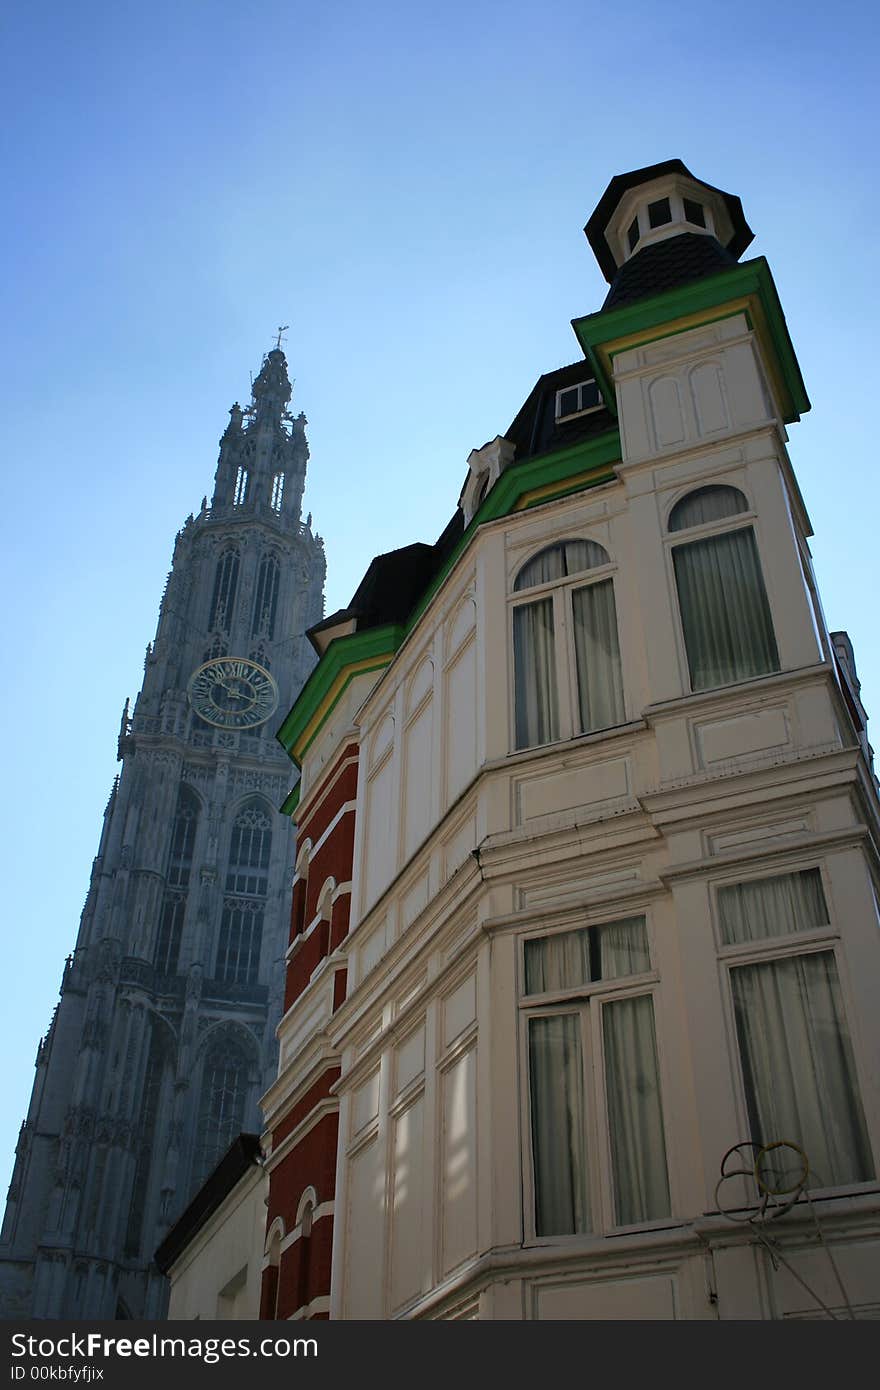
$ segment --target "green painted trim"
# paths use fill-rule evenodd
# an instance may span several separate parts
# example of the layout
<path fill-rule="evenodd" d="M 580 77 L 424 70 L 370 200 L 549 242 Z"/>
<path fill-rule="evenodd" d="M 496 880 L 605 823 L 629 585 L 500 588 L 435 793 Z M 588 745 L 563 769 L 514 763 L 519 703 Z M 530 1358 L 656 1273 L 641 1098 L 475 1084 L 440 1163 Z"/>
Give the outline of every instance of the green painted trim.
<path fill-rule="evenodd" d="M 595 469 L 605 469 L 605 475 L 599 481 L 607 481 L 607 466 L 621 459 L 619 431 L 615 428 L 587 441 L 582 441 L 565 449 L 527 459 L 508 468 L 496 482 L 444 565 L 431 582 L 407 621 L 406 633 L 411 631 L 438 590 L 470 544 L 478 528 L 486 522 L 511 514 L 520 498 L 525 494 L 558 481 L 563 484 L 566 478 Z M 553 499 L 544 496 L 531 505 L 537 505 Z"/>
<path fill-rule="evenodd" d="M 400 625 L 390 624 L 333 639 L 309 677 L 275 736 L 291 757 L 293 747 L 304 733 L 337 679 L 347 667 L 356 662 L 393 655 L 403 638 L 404 630 Z"/>
<path fill-rule="evenodd" d="M 610 465 L 620 459 L 619 432 L 614 428 L 590 440 L 510 466 L 493 487 L 446 562 L 416 604 L 405 625 L 389 625 L 334 638 L 306 682 L 276 736 L 297 767 L 351 681 L 359 675 L 388 665 L 403 641 L 419 621 L 429 603 L 470 544 L 480 525 L 513 512 L 520 498 L 537 489 L 559 484 L 559 489 L 550 496 L 544 495 L 526 504 L 530 507 L 608 481 L 614 476 Z M 594 470 L 595 478 L 566 488 L 566 479 Z M 358 667 L 350 672 L 333 691 L 347 667 Z M 332 694 L 332 699 L 321 717 L 322 706 Z M 305 743 L 303 739 L 316 719 L 316 723 Z M 375 656 L 373 665 L 365 665 Z"/>
<path fill-rule="evenodd" d="M 290 817 L 292 817 L 299 803 L 301 790 L 301 781 L 297 783 L 284 800 L 279 809 L 281 814 Z"/>
<path fill-rule="evenodd" d="M 572 326 L 584 351 L 597 371 L 597 377 L 605 395 L 606 384 L 598 349 L 616 340 L 672 324 L 674 320 L 720 306 L 732 299 L 754 295 L 762 307 L 780 375 L 789 396 L 784 417 L 789 424 L 811 408 L 773 278 L 765 258 L 760 257 L 701 280 L 619 308 L 593 314 L 572 321 Z"/>

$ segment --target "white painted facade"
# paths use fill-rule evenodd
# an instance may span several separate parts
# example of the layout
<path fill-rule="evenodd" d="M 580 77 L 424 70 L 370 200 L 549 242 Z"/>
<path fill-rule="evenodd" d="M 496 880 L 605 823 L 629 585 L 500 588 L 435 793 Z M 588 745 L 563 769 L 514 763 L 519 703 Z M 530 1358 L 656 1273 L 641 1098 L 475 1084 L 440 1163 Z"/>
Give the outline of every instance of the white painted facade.
<path fill-rule="evenodd" d="M 313 1018 L 311 1031 L 342 1064 L 331 1318 L 753 1318 L 822 1316 L 819 1299 L 840 1314 L 880 1315 L 880 1187 L 876 1180 L 815 1192 L 765 1232 L 719 1215 L 715 1196 L 723 1154 L 750 1134 L 731 992 L 731 969 L 804 951 L 834 953 L 875 1176 L 880 1170 L 880 934 L 871 874 L 876 871 L 877 794 L 844 700 L 810 578 L 807 516 L 788 460 L 777 392 L 744 313 L 618 353 L 613 366 L 623 456 L 611 482 L 483 524 L 359 709 L 340 709 L 334 736 L 315 745 L 304 766 L 303 787 L 354 721 L 361 745 L 351 934 L 339 953 L 349 968 L 348 998 L 335 1014 Z M 635 916 L 645 917 L 651 968 L 632 981 L 607 981 L 578 997 L 589 1043 L 585 1074 L 592 1209 L 591 1233 L 549 1237 L 536 1234 L 526 1027 L 523 954 L 526 939 Z M 515 576 L 525 561 L 553 542 L 590 539 L 605 548 L 615 597 L 626 720 L 609 731 L 578 735 L 572 634 L 560 603 L 556 632 L 560 738 L 538 748 L 515 749 L 512 621 Z M 693 532 L 702 539 L 745 525 L 754 531 L 779 658 L 776 673 L 692 694 L 673 563 L 672 507 L 690 491 L 714 483 L 737 488 L 749 510 Z M 616 1225 L 600 1016 L 609 1000 L 652 996 L 671 1214 L 633 1226 Z M 722 945 L 717 894 L 727 885 L 817 868 L 830 920 L 807 935 Z M 787 1260 L 775 1271 L 764 1240 L 773 1237 Z M 842 1287 L 816 1230 L 834 1253 Z"/>
<path fill-rule="evenodd" d="M 259 1317 L 260 1291 L 266 1232 L 266 1201 L 268 1180 L 264 1167 L 254 1164 L 247 1171 L 189 1242 L 168 1272 L 171 1286 L 168 1320 L 254 1320 Z"/>

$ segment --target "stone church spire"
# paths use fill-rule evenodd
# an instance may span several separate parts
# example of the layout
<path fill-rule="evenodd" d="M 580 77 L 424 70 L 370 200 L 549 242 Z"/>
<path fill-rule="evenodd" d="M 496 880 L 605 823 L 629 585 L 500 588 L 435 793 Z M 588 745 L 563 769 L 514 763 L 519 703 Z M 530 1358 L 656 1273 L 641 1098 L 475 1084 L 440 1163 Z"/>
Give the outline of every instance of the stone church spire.
<path fill-rule="evenodd" d="M 0 1314 L 10 1317 L 69 1318 L 162 1317 L 167 1289 L 151 1258 L 165 1231 L 240 1131 L 261 1128 L 258 1099 L 275 1074 L 276 1038 L 294 847 L 290 824 L 276 813 L 289 786 L 288 763 L 273 734 L 316 659 L 304 632 L 323 616 L 324 544 L 300 518 L 308 455 L 304 416 L 290 414 L 291 383 L 280 346 L 266 354 L 246 408 L 234 405 L 222 438 L 212 501 L 187 519 L 177 536 L 154 639 L 147 647 L 143 686 L 133 706 L 126 704 L 117 736 L 122 769 L 108 804 L 74 951 L 64 971 L 59 1005 L 39 1050 L 32 1102 L 21 1132 L 0 1240 Z"/>

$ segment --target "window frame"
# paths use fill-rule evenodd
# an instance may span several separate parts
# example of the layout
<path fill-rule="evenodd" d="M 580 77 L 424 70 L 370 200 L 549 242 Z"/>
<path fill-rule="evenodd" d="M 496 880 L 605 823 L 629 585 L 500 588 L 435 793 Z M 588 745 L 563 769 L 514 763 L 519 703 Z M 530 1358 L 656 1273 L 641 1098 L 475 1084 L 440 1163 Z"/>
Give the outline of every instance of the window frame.
<path fill-rule="evenodd" d="M 846 1023 L 852 1055 L 854 1083 L 861 1107 L 875 1175 L 860 1182 L 809 1188 L 811 1199 L 827 1195 L 874 1190 L 880 1180 L 880 1156 L 872 1129 L 870 1106 L 865 1103 L 870 1091 L 865 1085 L 860 1040 L 851 1022 L 857 1017 L 851 992 L 846 958 L 841 931 L 836 919 L 829 873 L 824 860 L 811 857 L 749 866 L 747 873 L 741 870 L 709 881 L 710 909 L 725 1033 L 727 1038 L 734 1095 L 734 1109 L 738 1130 L 737 1142 L 752 1140 L 743 1059 L 736 1023 L 732 971 L 739 967 L 768 964 L 803 956 L 830 953 L 834 958 L 843 1016 Z M 818 870 L 829 921 L 820 926 L 746 942 L 727 944 L 723 940 L 719 890 L 812 870 Z"/>
<path fill-rule="evenodd" d="M 590 377 L 558 389 L 555 396 L 554 419 L 556 423 L 566 422 L 577 417 L 598 411 L 604 408 L 605 404 L 598 381 L 595 377 Z M 574 390 L 578 390 L 578 410 L 560 413 L 561 397 Z M 581 404 L 583 398 L 582 391 L 585 386 L 595 386 L 599 394 L 599 402 L 593 405 L 585 406 Z"/>
<path fill-rule="evenodd" d="M 747 490 L 741 483 L 725 477 L 693 482 L 679 491 L 668 501 L 663 520 L 663 538 L 668 582 L 674 617 L 675 642 L 684 692 L 696 696 L 704 696 L 739 685 L 777 675 L 784 669 L 779 644 L 772 589 L 763 560 L 763 536 L 757 512 Z M 693 684 L 673 555 L 675 548 L 696 541 L 710 540 L 748 528 L 752 530 L 779 664 L 776 669 L 757 675 L 750 675 L 722 684 L 695 689 Z M 747 510 L 671 532 L 669 525 L 670 519 L 678 504 L 692 494 L 706 487 L 730 488 L 742 494 L 748 505 Z"/>
<path fill-rule="evenodd" d="M 523 1237 L 526 1247 L 593 1242 L 615 1236 L 678 1225 L 677 1207 L 667 1098 L 672 1094 L 666 1077 L 665 1054 L 660 1006 L 660 977 L 655 961 L 655 939 L 650 910 L 644 905 L 634 905 L 629 912 L 586 921 L 582 918 L 520 932 L 517 944 L 517 1024 L 518 1040 Z M 615 1185 L 607 1087 L 604 1026 L 604 1008 L 612 1002 L 649 996 L 652 1006 L 670 1209 L 668 1214 L 648 1221 L 618 1225 L 615 1218 Z M 529 1057 L 529 1021 L 533 1018 L 559 1017 L 574 1014 L 578 1016 L 584 1103 L 590 1231 L 547 1235 L 537 1234 L 535 1160 L 532 1139 L 531 1080 Z M 550 938 L 583 929 L 593 930 L 633 917 L 644 918 L 651 966 L 648 971 L 540 994 L 526 995 L 525 949 L 527 941 Z"/>
<path fill-rule="evenodd" d="M 508 676 L 510 747 L 512 753 L 552 747 L 575 738 L 595 737 L 621 727 L 630 721 L 627 671 L 619 619 L 617 575 L 619 566 L 610 555 L 607 563 L 517 591 L 513 587 L 520 572 L 541 553 L 571 541 L 592 541 L 609 554 L 607 545 L 591 536 L 566 532 L 561 538 L 544 542 L 519 560 L 508 584 Z M 589 730 L 581 730 L 574 626 L 573 591 L 611 580 L 619 651 L 624 710 L 620 723 Z M 552 599 L 553 627 L 553 644 L 556 680 L 558 737 L 542 743 L 529 743 L 519 747 L 516 740 L 515 646 L 514 613 L 516 608 L 548 598 Z"/>

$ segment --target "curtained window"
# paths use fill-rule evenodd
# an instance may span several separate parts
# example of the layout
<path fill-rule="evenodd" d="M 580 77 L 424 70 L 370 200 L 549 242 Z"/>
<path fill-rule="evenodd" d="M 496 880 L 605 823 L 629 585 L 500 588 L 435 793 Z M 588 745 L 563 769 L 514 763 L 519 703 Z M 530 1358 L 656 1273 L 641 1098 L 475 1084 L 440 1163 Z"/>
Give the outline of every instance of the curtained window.
<path fill-rule="evenodd" d="M 524 959 L 525 1007 L 535 995 L 566 994 L 566 1008 L 526 1009 L 535 1235 L 547 1237 L 580 1234 L 613 1226 L 642 1224 L 669 1216 L 670 1202 L 652 993 L 621 993 L 619 983 L 651 971 L 645 918 L 630 919 L 526 941 Z M 610 1151 L 610 1191 L 602 1193 L 600 1153 Z"/>
<path fill-rule="evenodd" d="M 722 944 L 750 957 L 746 964 L 729 963 L 736 1033 L 751 1140 L 763 1146 L 780 1140 L 798 1144 L 808 1156 L 812 1187 L 829 1187 L 871 1180 L 874 1168 L 857 1081 L 854 1056 L 843 1003 L 834 948 L 782 955 L 778 949 L 799 933 L 830 931 L 830 921 L 819 870 L 814 868 L 721 887 L 718 891 L 718 911 Z"/>
<path fill-rule="evenodd" d="M 531 747 L 616 725 L 626 719 L 613 583 L 608 553 L 593 540 L 574 539 L 545 548 L 521 567 L 514 584 L 514 595 L 541 588 L 541 596 L 513 604 L 515 747 Z"/>
<path fill-rule="evenodd" d="M 740 490 L 726 486 L 706 486 L 686 495 L 673 509 L 669 521 L 669 532 L 675 534 L 697 528 L 713 528 L 711 534 L 675 545 L 672 555 L 678 599 L 692 691 L 706 690 L 779 670 L 778 652 L 753 527 L 741 524 L 736 529 L 717 532 L 718 523 L 748 512 L 749 504 Z"/>

